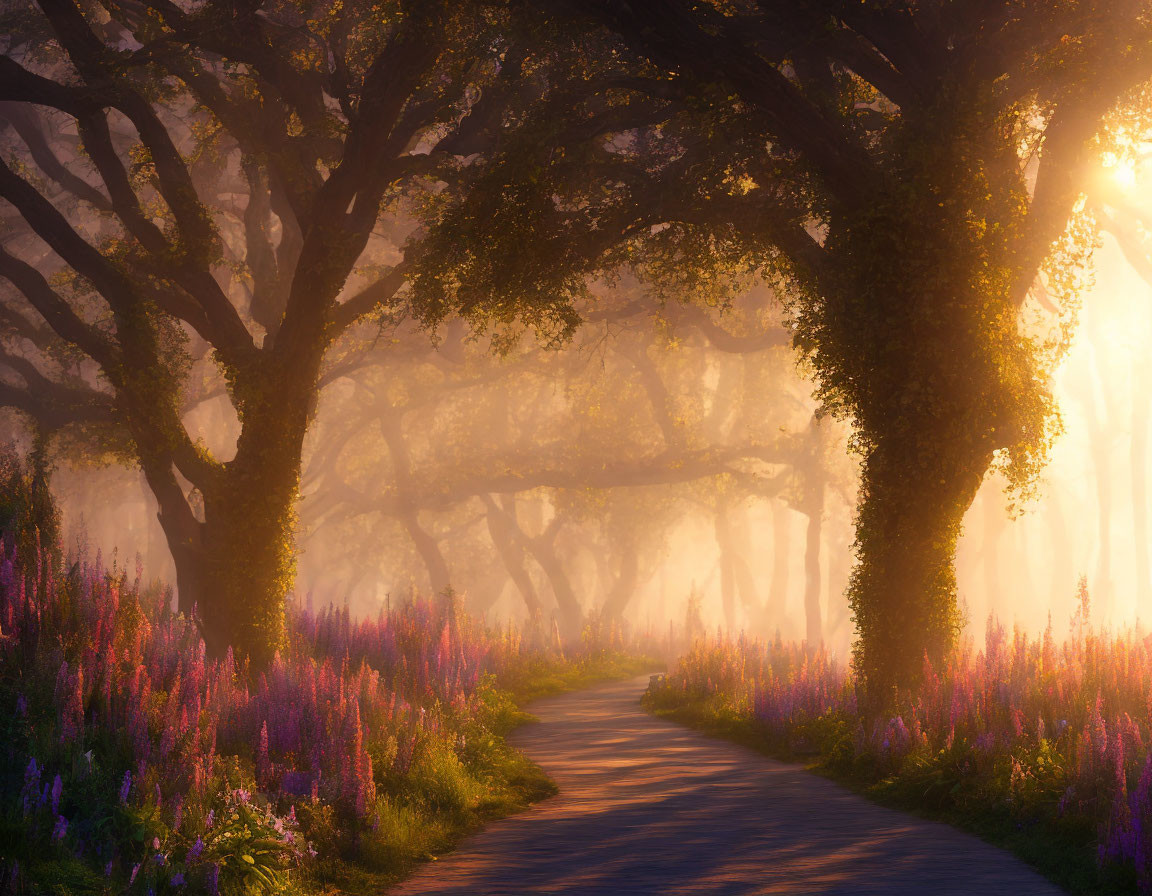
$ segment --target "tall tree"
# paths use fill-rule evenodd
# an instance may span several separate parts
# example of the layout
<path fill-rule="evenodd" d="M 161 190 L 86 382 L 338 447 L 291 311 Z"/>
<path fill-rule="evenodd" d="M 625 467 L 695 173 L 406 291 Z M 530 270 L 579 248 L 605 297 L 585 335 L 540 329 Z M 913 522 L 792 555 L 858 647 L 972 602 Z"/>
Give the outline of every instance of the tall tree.
<path fill-rule="evenodd" d="M 12 212 L 0 252 L 4 316 L 10 323 L 0 399 L 55 427 L 71 423 L 115 425 L 124 435 L 159 504 L 160 519 L 175 561 L 181 607 L 195 606 L 210 651 L 233 647 L 257 664 L 268 661 L 280 642 L 284 598 L 293 578 L 293 524 L 302 448 L 326 354 L 337 338 L 396 299 L 405 279 L 401 247 L 410 235 L 402 214 L 441 177 L 451 180 L 501 119 L 505 100 L 514 96 L 519 64 L 498 4 L 420 0 L 180 3 L 156 0 L 80 4 L 71 0 L 5 4 L 4 54 L 0 57 L 0 113 L 6 123 L 0 155 L 0 195 Z M 190 347 L 216 365 L 240 423 L 233 457 L 213 457 L 181 418 Z"/>
<path fill-rule="evenodd" d="M 918 677 L 925 658 L 940 661 L 959 628 L 953 555 L 962 520 L 994 458 L 1017 487 L 1027 485 L 1042 462 L 1055 427 L 1046 373 L 1052 343 L 1021 327 L 1021 311 L 1042 268 L 1055 298 L 1073 291 L 1092 242 L 1080 194 L 1108 117 L 1152 75 L 1152 38 L 1148 0 L 864 0 L 713 2 L 705 0 L 571 0 L 549 6 L 563 50 L 552 54 L 553 114 L 535 117 L 490 169 L 490 188 L 446 213 L 435 240 L 438 273 L 416 281 L 418 300 L 432 308 L 465 310 L 483 293 L 577 293 L 592 270 L 630 264 L 657 285 L 673 281 L 710 298 L 724 280 L 752 267 L 784 281 L 791 297 L 795 343 L 812 363 L 826 407 L 852 422 L 863 463 L 851 602 L 859 635 L 855 660 L 878 701 Z M 574 98 L 565 87 L 574 69 L 598 87 L 590 99 Z M 530 232 L 537 260 L 521 252 Z"/>

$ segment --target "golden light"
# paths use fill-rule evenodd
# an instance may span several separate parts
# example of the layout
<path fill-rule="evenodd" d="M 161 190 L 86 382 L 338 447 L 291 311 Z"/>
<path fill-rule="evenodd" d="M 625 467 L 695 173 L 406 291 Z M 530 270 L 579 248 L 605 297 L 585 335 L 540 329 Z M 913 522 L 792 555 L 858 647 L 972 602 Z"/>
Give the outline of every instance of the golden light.
<path fill-rule="evenodd" d="M 1113 180 L 1117 185 L 1126 190 L 1135 187 L 1137 180 L 1137 167 L 1135 158 L 1127 154 L 1120 154 L 1110 151 L 1102 154 L 1101 163 L 1103 169 Z"/>
<path fill-rule="evenodd" d="M 1111 172 L 1113 177 L 1120 186 L 1125 189 L 1130 189 L 1136 185 L 1137 177 L 1136 165 L 1135 160 L 1129 158 L 1119 160 L 1115 166 L 1113 166 Z"/>

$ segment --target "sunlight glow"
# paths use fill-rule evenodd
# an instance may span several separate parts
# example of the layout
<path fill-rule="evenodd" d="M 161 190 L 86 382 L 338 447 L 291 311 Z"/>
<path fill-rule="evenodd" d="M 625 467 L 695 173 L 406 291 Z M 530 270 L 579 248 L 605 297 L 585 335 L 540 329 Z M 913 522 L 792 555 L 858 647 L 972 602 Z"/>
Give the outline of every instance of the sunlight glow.
<path fill-rule="evenodd" d="M 1137 174 L 1135 161 L 1131 159 L 1122 159 L 1112 168 L 1112 175 L 1119 185 L 1125 189 L 1130 189 L 1135 186 L 1137 179 Z"/>
<path fill-rule="evenodd" d="M 1135 158 L 1126 154 L 1120 155 L 1113 152 L 1105 152 L 1101 159 L 1101 164 L 1107 174 L 1123 189 L 1129 190 L 1135 187 L 1138 179 L 1137 163 Z"/>

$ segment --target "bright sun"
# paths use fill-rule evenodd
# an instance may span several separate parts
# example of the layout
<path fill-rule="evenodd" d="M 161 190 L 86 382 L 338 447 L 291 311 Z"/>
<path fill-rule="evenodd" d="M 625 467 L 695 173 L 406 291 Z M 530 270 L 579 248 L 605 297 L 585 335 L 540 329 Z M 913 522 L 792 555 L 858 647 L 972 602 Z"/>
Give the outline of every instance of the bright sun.
<path fill-rule="evenodd" d="M 1136 186 L 1138 178 L 1137 161 L 1131 154 L 1125 153 L 1109 152 L 1102 153 L 1101 164 L 1104 171 L 1121 189 L 1129 190 Z"/>
<path fill-rule="evenodd" d="M 1137 179 L 1136 162 L 1132 159 L 1121 159 L 1112 167 L 1111 172 L 1113 177 L 1122 188 L 1129 189 L 1135 186 Z"/>

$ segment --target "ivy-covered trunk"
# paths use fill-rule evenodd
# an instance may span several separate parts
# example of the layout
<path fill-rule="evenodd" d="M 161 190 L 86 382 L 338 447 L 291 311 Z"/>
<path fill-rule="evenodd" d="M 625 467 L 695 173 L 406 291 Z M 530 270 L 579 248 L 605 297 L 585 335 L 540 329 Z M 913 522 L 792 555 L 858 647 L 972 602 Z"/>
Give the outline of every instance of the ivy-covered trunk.
<path fill-rule="evenodd" d="M 232 647 L 238 659 L 247 660 L 255 670 L 265 666 L 283 644 L 285 602 L 293 584 L 295 569 L 293 541 L 303 441 L 315 396 L 315 380 L 320 358 L 316 351 L 313 365 L 305 364 L 276 376 L 254 378 L 242 387 L 242 428 L 234 458 L 222 464 L 203 484 L 203 520 L 199 525 L 199 544 L 187 556 L 179 587 L 191 587 L 200 628 L 209 652 L 218 657 Z M 174 549 L 178 570 L 181 566 L 179 553 Z"/>
<path fill-rule="evenodd" d="M 954 560 L 963 519 L 993 458 L 991 451 L 956 445 L 924 446 L 898 440 L 878 445 L 865 459 L 857 524 L 857 563 L 848 592 L 857 625 L 856 662 L 867 682 L 871 700 L 882 704 L 896 688 L 909 686 L 919 678 L 926 659 L 939 664 L 953 644 L 960 626 Z"/>
<path fill-rule="evenodd" d="M 239 657 L 247 658 L 256 669 L 265 665 L 280 647 L 283 635 L 285 601 L 294 577 L 293 529 L 300 463 L 298 457 L 267 457 L 228 468 L 216 491 L 205 496 L 205 518 L 197 586 L 197 609 L 200 627 L 210 654 L 221 655 L 231 646 Z"/>
<path fill-rule="evenodd" d="M 813 360 L 827 405 L 851 421 L 863 460 L 856 528 L 856 563 L 848 593 L 857 628 L 855 660 L 873 706 L 882 707 L 895 689 L 917 684 L 925 661 L 940 662 L 954 644 L 959 628 L 954 558 L 962 521 L 995 458 L 1012 487 L 1026 488 L 1045 458 L 1055 428 L 1047 373 L 1059 343 L 1030 338 L 1021 331 L 1020 304 L 1036 270 L 1023 262 L 1035 240 L 1028 222 L 1028 186 L 1021 173 L 1017 146 L 976 94 L 959 89 L 893 133 L 893 159 L 900 159 L 883 188 L 843 217 L 824 243 L 830 273 L 820 282 L 810 305 L 802 302 L 797 342 Z M 1049 280 L 1055 295 L 1064 292 L 1061 282 Z"/>

